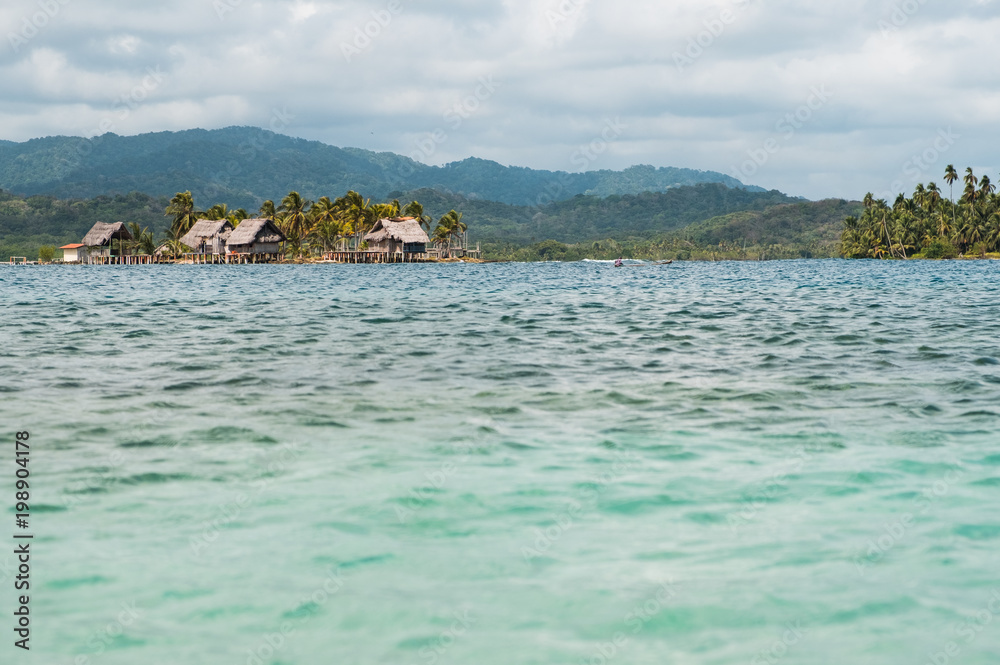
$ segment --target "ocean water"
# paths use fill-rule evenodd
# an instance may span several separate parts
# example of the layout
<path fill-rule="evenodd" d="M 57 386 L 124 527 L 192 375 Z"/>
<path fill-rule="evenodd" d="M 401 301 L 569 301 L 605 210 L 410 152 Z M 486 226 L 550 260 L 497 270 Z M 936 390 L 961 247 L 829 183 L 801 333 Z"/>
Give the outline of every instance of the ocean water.
<path fill-rule="evenodd" d="M 369 266 L 0 267 L 0 413 L 5 439 L 0 474 L 6 525 L 0 559 L 1 661 L 53 664 L 563 664 L 865 663 L 994 665 L 1000 661 L 1000 269 L 996 262 L 801 262 L 689 263 L 615 270 L 605 263 Z M 31 432 L 31 658 L 13 647 L 13 432 Z"/>

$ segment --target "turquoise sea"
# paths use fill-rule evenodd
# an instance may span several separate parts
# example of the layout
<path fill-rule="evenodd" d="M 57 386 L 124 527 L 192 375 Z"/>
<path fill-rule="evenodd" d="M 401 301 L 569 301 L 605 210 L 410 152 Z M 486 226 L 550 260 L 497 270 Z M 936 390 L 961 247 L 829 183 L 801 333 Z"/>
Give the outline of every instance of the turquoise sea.
<path fill-rule="evenodd" d="M 601 262 L 529 265 L 0 267 L 0 419 L 3 429 L 0 583 L 0 661 L 61 665 L 283 664 L 764 664 L 996 665 L 1000 657 L 1000 268 L 996 262 L 797 261 L 761 263 L 690 263 L 616 270 Z M 31 434 L 31 654 L 14 649 L 14 445 L 17 430 Z"/>

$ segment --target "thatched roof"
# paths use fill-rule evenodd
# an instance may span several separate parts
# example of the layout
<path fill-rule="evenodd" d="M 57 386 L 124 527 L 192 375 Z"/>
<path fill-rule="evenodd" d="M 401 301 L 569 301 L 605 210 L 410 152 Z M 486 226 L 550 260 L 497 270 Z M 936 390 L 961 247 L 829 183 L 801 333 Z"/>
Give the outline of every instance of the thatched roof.
<path fill-rule="evenodd" d="M 427 234 L 416 219 L 412 217 L 380 219 L 375 224 L 371 232 L 364 237 L 366 241 L 379 243 L 389 239 L 402 243 L 409 243 L 428 244 L 430 240 Z"/>
<path fill-rule="evenodd" d="M 103 246 L 108 244 L 114 239 L 120 239 L 131 240 L 132 236 L 123 222 L 111 223 L 97 222 L 82 240 L 82 244 L 90 247 Z"/>
<path fill-rule="evenodd" d="M 228 239 L 233 229 L 232 224 L 227 220 L 214 220 L 200 219 L 192 226 L 191 230 L 180 239 L 181 242 L 189 247 L 194 248 L 198 247 L 203 240 L 211 240 L 220 235 L 224 240 Z"/>
<path fill-rule="evenodd" d="M 230 234 L 227 242 L 228 246 L 243 245 L 250 245 L 256 243 L 275 243 L 284 241 L 286 238 L 272 221 L 258 218 L 243 220 Z"/>

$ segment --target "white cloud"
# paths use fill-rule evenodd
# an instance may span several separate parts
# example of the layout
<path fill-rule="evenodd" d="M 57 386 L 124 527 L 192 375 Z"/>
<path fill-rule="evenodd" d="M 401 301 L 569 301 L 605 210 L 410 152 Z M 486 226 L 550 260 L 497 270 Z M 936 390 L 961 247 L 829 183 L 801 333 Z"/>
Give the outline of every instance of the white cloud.
<path fill-rule="evenodd" d="M 413 154 L 420 139 L 440 128 L 448 135 L 424 161 L 440 163 L 473 155 L 519 165 L 570 170 L 573 151 L 597 133 L 609 117 L 620 117 L 629 127 L 590 168 L 624 168 L 636 162 L 729 171 L 776 132 L 777 122 L 807 101 L 811 87 L 825 85 L 833 94 L 748 181 L 800 195 L 856 197 L 892 183 L 908 158 L 948 126 L 962 136 L 948 153 L 947 162 L 989 164 L 994 160 L 993 127 L 1000 105 L 997 34 L 1000 28 L 999 3 L 965 0 L 949 3 L 848 0 L 836 3 L 803 3 L 790 0 L 693 0 L 684 4 L 649 0 L 211 0 L 169 0 L 151 5 L 122 0 L 70 3 L 32 28 L 39 4 L 15 0 L 0 7 L 0 19 L 10 30 L 0 48 L 0 109 L 5 139 L 24 140 L 40 135 L 89 133 L 110 115 L 118 133 L 246 124 L 267 125 L 274 108 L 286 108 L 295 118 L 285 132 L 334 144 Z M 444 114 L 475 91 L 483 75 L 503 83 L 455 128 Z M 153 90 L 141 89 L 151 70 L 164 73 Z M 679 69 L 676 54 L 691 58 Z M 124 96 L 129 113 L 120 119 Z"/>
<path fill-rule="evenodd" d="M 312 2 L 296 2 L 291 8 L 291 18 L 293 23 L 301 23 L 307 20 L 311 17 L 317 14 L 319 10 L 316 4 Z"/>
<path fill-rule="evenodd" d="M 106 43 L 109 51 L 114 55 L 125 54 L 135 54 L 141 44 L 141 40 L 137 37 L 130 35 L 123 35 L 109 38 Z"/>

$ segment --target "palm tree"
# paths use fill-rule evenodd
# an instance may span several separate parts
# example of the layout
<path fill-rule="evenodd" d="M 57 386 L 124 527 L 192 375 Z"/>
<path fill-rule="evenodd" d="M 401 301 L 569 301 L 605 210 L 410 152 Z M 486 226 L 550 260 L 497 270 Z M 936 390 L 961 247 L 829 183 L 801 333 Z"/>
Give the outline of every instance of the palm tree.
<path fill-rule="evenodd" d="M 341 210 L 337 203 L 333 201 L 328 197 L 324 196 L 313 204 L 309 212 L 312 227 L 318 236 L 324 253 L 334 245 L 339 238 L 342 226 L 341 219 Z"/>
<path fill-rule="evenodd" d="M 433 240 L 438 243 L 447 243 L 447 255 L 451 257 L 451 242 L 452 238 L 460 239 L 463 233 L 467 230 L 467 226 L 462 220 L 463 214 L 452 210 L 440 219 L 434 233 Z"/>
<path fill-rule="evenodd" d="M 399 216 L 400 212 L 398 201 L 386 204 L 385 203 L 373 204 L 370 208 L 370 220 L 374 222 L 380 219 L 391 219 Z"/>
<path fill-rule="evenodd" d="M 264 201 L 259 210 L 260 217 L 274 222 L 277 214 L 273 200 Z"/>
<path fill-rule="evenodd" d="M 933 212 L 941 200 L 941 196 L 940 191 L 935 182 L 930 182 L 927 188 L 927 207 L 929 212 Z"/>
<path fill-rule="evenodd" d="M 418 201 L 412 201 L 403 208 L 402 215 L 406 217 L 412 217 L 417 220 L 421 227 L 425 229 L 429 235 L 431 231 L 431 226 L 433 219 L 430 215 L 425 214 L 423 206 Z"/>
<path fill-rule="evenodd" d="M 305 210 L 307 207 L 311 206 L 311 202 L 304 200 L 298 192 L 292 191 L 283 200 L 278 210 L 282 229 L 297 256 L 301 252 L 301 243 L 307 236 L 310 230 L 309 217 Z"/>
<path fill-rule="evenodd" d="M 175 238 L 178 239 L 190 230 L 193 225 L 203 213 L 196 210 L 190 190 L 175 195 L 166 209 L 165 216 L 172 216 L 173 218 L 170 230 L 171 235 Z"/>
<path fill-rule="evenodd" d="M 966 170 L 966 174 L 963 179 L 966 186 L 963 197 L 967 202 L 974 205 L 978 194 L 976 188 L 979 181 L 977 177 L 975 176 L 972 168 L 968 167 Z"/>
<path fill-rule="evenodd" d="M 927 202 L 927 191 L 922 183 L 918 183 L 913 194 L 912 201 L 921 207 L 925 207 Z"/>
<path fill-rule="evenodd" d="M 367 230 L 368 225 L 375 222 L 371 218 L 370 199 L 366 200 L 356 191 L 350 190 L 342 199 L 338 199 L 344 210 L 343 215 L 348 226 L 348 232 L 355 235 L 356 246 L 360 246 L 360 238 Z"/>
<path fill-rule="evenodd" d="M 956 224 L 956 214 L 954 206 L 954 190 L 953 188 L 954 182 L 958 180 L 959 176 L 953 164 L 948 164 L 945 171 L 944 180 L 949 184 L 951 191 L 950 200 L 951 200 L 953 216 L 953 228 Z"/>
<path fill-rule="evenodd" d="M 180 239 L 172 238 L 167 240 L 165 247 L 170 253 L 173 259 L 177 259 L 179 255 L 191 251 L 191 248 L 181 242 Z"/>
<path fill-rule="evenodd" d="M 216 221 L 226 219 L 230 213 L 226 204 L 215 204 L 204 213 L 204 219 Z"/>
<path fill-rule="evenodd" d="M 130 232 L 133 237 L 131 245 L 134 249 L 137 249 L 140 254 L 147 255 L 152 255 L 155 251 L 155 245 L 153 233 L 148 228 L 142 228 L 138 223 L 134 222 L 128 225 Z"/>
<path fill-rule="evenodd" d="M 994 211 L 990 218 L 990 225 L 988 228 L 988 235 L 986 240 L 994 251 L 1000 251 L 1000 211 Z"/>
<path fill-rule="evenodd" d="M 240 208 L 235 211 L 231 212 L 227 217 L 227 219 L 234 227 L 238 226 L 240 222 L 244 220 L 249 218 L 249 214 L 244 208 Z"/>

